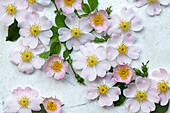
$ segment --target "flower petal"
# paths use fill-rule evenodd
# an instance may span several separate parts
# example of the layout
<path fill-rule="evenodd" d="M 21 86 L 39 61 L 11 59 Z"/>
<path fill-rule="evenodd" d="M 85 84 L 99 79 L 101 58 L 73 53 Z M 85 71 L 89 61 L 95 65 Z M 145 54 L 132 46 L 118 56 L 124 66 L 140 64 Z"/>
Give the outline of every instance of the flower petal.
<path fill-rule="evenodd" d="M 63 8 L 62 6 L 62 11 L 66 14 L 70 14 L 74 12 L 74 8 L 67 5 L 66 4 Z"/>
<path fill-rule="evenodd" d="M 87 93 L 86 95 L 87 99 L 91 100 L 92 98 L 92 100 L 98 97 L 98 93 L 96 88 L 95 87 L 91 87 L 89 85 L 86 89 Z"/>
<path fill-rule="evenodd" d="M 99 57 L 99 60 L 103 60 L 107 58 L 107 56 L 106 51 L 104 46 L 100 46 L 98 47 L 97 47 L 95 51 L 95 55 L 96 55 L 98 59 Z"/>
<path fill-rule="evenodd" d="M 170 4 L 170 0 L 159 0 L 160 4 L 165 5 L 166 5 Z"/>
<path fill-rule="evenodd" d="M 136 85 L 133 83 L 132 83 L 128 85 L 128 88 L 123 90 L 123 95 L 127 97 L 127 98 L 131 98 L 135 97 L 137 89 Z"/>
<path fill-rule="evenodd" d="M 8 15 L 9 14 L 5 14 L 1 17 L 0 21 L 3 26 L 10 26 L 13 22 L 14 24 L 14 16 Z"/>
<path fill-rule="evenodd" d="M 78 26 L 79 22 L 79 18 L 75 15 L 72 16 L 68 17 L 65 19 L 65 21 L 66 25 L 71 29 L 76 28 L 74 27 Z"/>
<path fill-rule="evenodd" d="M 140 23 L 140 19 L 139 18 L 135 16 L 131 21 L 131 29 L 134 31 L 139 31 L 143 29 L 143 25 Z"/>
<path fill-rule="evenodd" d="M 138 112 L 140 108 L 140 106 L 139 102 L 135 99 L 129 99 L 125 102 L 125 106 L 131 110 L 133 112 Z"/>
<path fill-rule="evenodd" d="M 21 72 L 26 72 L 27 74 L 31 74 L 34 70 L 33 65 L 32 67 L 31 63 L 26 63 L 28 62 L 21 61 L 18 66 L 18 70 Z"/>
<path fill-rule="evenodd" d="M 139 77 L 141 76 L 137 77 L 135 83 L 136 81 L 136 85 L 139 90 L 143 90 L 147 91 L 150 85 L 150 80 L 149 79 L 145 77 Z"/>
<path fill-rule="evenodd" d="M 167 105 L 169 97 L 167 96 L 170 96 L 164 93 L 162 93 L 159 95 L 160 99 L 160 104 L 163 106 Z"/>
<path fill-rule="evenodd" d="M 40 105 L 42 102 L 43 101 L 39 98 L 35 98 L 33 99 L 29 102 L 29 106 L 28 106 L 31 110 L 36 111 L 40 111 L 41 109 Z"/>
<path fill-rule="evenodd" d="M 110 65 L 108 61 L 104 60 L 100 62 L 98 62 L 98 64 L 96 66 L 96 71 L 98 76 L 103 77 L 106 75 L 106 71 L 107 71 L 110 69 Z"/>
<path fill-rule="evenodd" d="M 106 94 L 107 95 L 100 95 L 99 99 L 98 103 L 99 101 L 99 106 L 103 107 L 104 106 L 111 106 L 113 104 L 112 97 L 110 95 Z"/>
<path fill-rule="evenodd" d="M 132 60 L 126 55 L 121 55 L 119 54 L 117 58 L 117 62 L 120 64 L 126 64 L 126 63 L 130 64 Z"/>
<path fill-rule="evenodd" d="M 83 44 L 84 44 L 90 41 L 95 39 L 95 36 L 93 34 L 89 33 L 82 33 L 79 39 L 80 43 Z"/>
<path fill-rule="evenodd" d="M 106 48 L 106 52 L 107 54 L 108 60 L 112 61 L 113 60 L 117 57 L 119 53 L 117 49 L 110 46 Z"/>
<path fill-rule="evenodd" d="M 89 66 L 85 67 L 82 71 L 80 75 L 82 78 L 87 79 L 90 81 L 94 81 L 95 80 L 97 75 L 96 76 L 96 72 L 95 67 L 92 67 Z"/>
<path fill-rule="evenodd" d="M 79 27 L 83 32 L 84 33 L 88 33 L 94 29 L 89 25 L 88 18 L 82 17 L 79 22 Z"/>
<path fill-rule="evenodd" d="M 141 104 L 141 109 L 143 112 L 147 112 L 154 111 L 156 107 L 155 106 L 154 102 L 147 101 L 143 101 Z"/>
<path fill-rule="evenodd" d="M 40 32 L 39 37 L 39 38 L 44 45 L 48 45 L 50 42 L 50 38 L 53 34 L 51 30 L 46 30 L 48 31 L 44 31 Z"/>
<path fill-rule="evenodd" d="M 30 35 L 26 37 L 23 39 L 23 45 L 25 46 L 29 46 L 31 48 L 36 48 L 38 44 L 38 38 L 33 37 L 33 36 Z"/>
<path fill-rule="evenodd" d="M 127 57 L 130 57 L 132 59 L 138 59 L 139 58 L 139 54 L 135 49 L 135 47 L 133 50 L 133 46 L 131 47 L 129 47 L 127 55 L 129 56 Z"/>
<path fill-rule="evenodd" d="M 39 57 L 40 56 L 34 56 L 31 60 L 32 65 L 37 69 L 40 69 L 43 64 L 44 66 L 45 60 L 44 59 Z"/>
<path fill-rule="evenodd" d="M 71 35 L 71 31 L 69 29 L 65 28 L 61 28 L 58 30 L 59 36 L 59 40 L 62 42 L 64 42 L 68 40 L 72 37 Z"/>
<path fill-rule="evenodd" d="M 41 26 L 41 30 L 49 30 L 52 26 L 52 24 L 47 17 L 44 16 L 40 18 L 39 26 Z"/>
<path fill-rule="evenodd" d="M 123 7 L 120 12 L 121 13 L 121 17 L 125 20 L 130 21 L 135 15 L 134 11 L 132 11 L 134 10 L 130 8 L 128 9 L 125 7 Z"/>
<path fill-rule="evenodd" d="M 10 56 L 10 61 L 15 64 L 18 64 L 20 62 L 21 58 L 20 51 L 19 51 L 15 49 L 11 51 Z"/>
<path fill-rule="evenodd" d="M 135 3 L 137 7 L 141 7 L 147 4 L 148 3 L 147 0 L 135 0 Z"/>
<path fill-rule="evenodd" d="M 121 93 L 121 92 L 120 88 L 116 87 L 112 87 L 112 89 L 111 87 L 108 94 L 111 96 L 112 100 L 112 101 L 116 101 L 119 100 L 119 96 Z"/>

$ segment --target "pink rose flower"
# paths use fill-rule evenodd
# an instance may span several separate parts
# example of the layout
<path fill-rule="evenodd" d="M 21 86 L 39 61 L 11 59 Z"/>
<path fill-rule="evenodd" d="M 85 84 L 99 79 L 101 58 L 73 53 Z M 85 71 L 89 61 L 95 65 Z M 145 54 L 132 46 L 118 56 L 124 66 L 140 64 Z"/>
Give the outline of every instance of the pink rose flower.
<path fill-rule="evenodd" d="M 136 17 L 134 12 L 133 9 L 129 8 L 128 10 L 126 7 L 123 7 L 120 12 L 120 16 L 114 13 L 111 13 L 111 20 L 110 20 L 112 23 L 111 27 L 109 28 L 107 32 L 109 36 L 110 35 L 115 34 L 120 35 L 125 33 L 130 32 L 134 34 L 134 31 L 139 31 L 143 29 L 143 25 L 141 25 L 140 20 L 138 17 Z"/>
<path fill-rule="evenodd" d="M 133 112 L 137 112 L 141 109 L 144 112 L 150 113 L 148 112 L 156 110 L 155 109 L 155 103 L 159 103 L 160 98 L 159 98 L 157 89 L 151 87 L 151 83 L 150 79 L 141 77 L 139 77 L 141 76 L 137 77 L 135 83 L 132 83 L 128 85 L 128 88 L 123 91 L 124 96 L 129 99 L 127 99 L 126 103 L 125 101 L 125 106 L 131 110 Z"/>
<path fill-rule="evenodd" d="M 73 67 L 78 70 L 82 70 L 80 76 L 85 79 L 88 79 L 89 81 L 93 81 L 95 80 L 97 76 L 102 77 L 104 77 L 106 73 L 110 68 L 110 64 L 109 63 L 106 59 L 107 59 L 107 54 L 106 56 L 105 48 L 102 46 L 97 47 L 99 48 L 94 49 L 94 47 L 90 44 L 92 43 L 87 43 L 84 45 L 80 46 L 80 50 L 81 54 L 79 53 L 74 55 L 73 60 Z"/>
<path fill-rule="evenodd" d="M 58 55 L 54 55 L 50 56 L 48 60 L 47 61 L 47 62 L 44 67 L 44 69 L 47 75 L 48 76 L 52 77 L 54 74 L 54 78 L 58 80 L 63 78 L 65 75 L 67 71 L 68 67 L 68 63 L 66 60 L 65 63 L 63 59 L 60 59 L 62 58 Z"/>
<path fill-rule="evenodd" d="M 50 41 L 50 38 L 53 34 L 51 30 L 49 29 L 52 27 L 52 23 L 49 21 L 47 17 L 43 16 L 44 17 L 39 17 L 39 14 L 34 12 L 32 13 L 27 13 L 25 17 L 25 21 L 20 22 L 18 25 L 20 27 L 20 31 L 19 32 L 21 36 L 25 37 L 23 41 L 23 45 L 28 46 L 31 48 L 36 48 L 38 44 L 39 39 L 44 45 L 48 45 Z"/>
<path fill-rule="evenodd" d="M 15 48 L 11 51 L 10 56 L 10 61 L 14 64 L 18 65 L 18 70 L 21 72 L 27 72 L 25 73 L 30 74 L 34 71 L 34 67 L 36 69 L 40 69 L 43 64 L 44 66 L 45 61 L 44 59 L 39 57 L 39 54 L 43 52 L 44 51 L 44 47 L 43 46 L 39 44 L 35 49 L 32 49 L 27 46 L 24 46 L 22 43 L 23 39 L 22 38 L 18 40 L 19 46 L 19 48 Z"/>
<path fill-rule="evenodd" d="M 152 74 L 152 79 L 154 80 L 153 85 L 159 92 L 160 102 L 161 105 L 163 106 L 167 105 L 168 102 L 170 98 L 170 83 L 169 85 L 170 79 L 170 73 L 169 75 L 165 69 L 160 69 L 160 71 L 153 71 Z"/>
<path fill-rule="evenodd" d="M 108 38 L 107 44 L 108 42 L 108 48 L 107 46 L 106 51 L 108 58 L 109 61 L 114 61 L 112 60 L 117 59 L 117 62 L 120 64 L 128 63 L 129 64 L 131 63 L 132 59 L 137 59 L 139 58 L 140 48 L 137 46 L 133 45 L 136 40 L 136 38 L 133 34 L 129 33 L 125 33 L 124 35 L 123 33 L 123 40 L 122 37 L 119 35 L 115 35 L 109 39 Z"/>
<path fill-rule="evenodd" d="M 5 26 L 10 26 L 13 22 L 14 24 L 14 19 L 15 19 L 19 22 L 23 20 L 25 18 L 23 18 L 25 14 L 27 6 L 28 6 L 27 2 L 24 0 L 1 0 L 0 3 L 0 18 L 1 16 L 0 21 L 0 23 Z"/>
<path fill-rule="evenodd" d="M 168 4 L 169 6 L 170 0 L 134 0 L 135 3 L 137 7 L 141 7 L 147 4 L 148 5 L 146 9 L 147 14 L 151 16 L 158 15 L 161 13 L 162 9 L 161 10 L 161 5 L 167 6 Z"/>
<path fill-rule="evenodd" d="M 57 7 L 62 9 L 62 10 L 65 14 L 69 14 L 73 13 L 75 9 L 78 10 L 82 9 L 81 8 L 81 6 L 82 0 L 55 0 Z"/>
<path fill-rule="evenodd" d="M 120 64 L 116 66 L 113 71 L 114 78 L 116 82 L 121 82 L 122 83 L 129 84 L 131 82 L 132 78 L 134 75 L 133 69 L 127 64 L 120 65 Z"/>
<path fill-rule="evenodd" d="M 101 33 L 102 31 L 106 31 L 111 24 L 112 23 L 108 20 L 108 16 L 109 17 L 107 12 L 104 10 L 100 10 L 98 13 L 97 10 L 95 10 L 95 11 L 90 13 L 89 16 L 89 24 L 94 28 L 97 33 Z"/>
<path fill-rule="evenodd" d="M 69 50 L 73 48 L 75 50 L 79 50 L 80 45 L 84 45 L 85 43 L 90 42 L 90 41 L 95 39 L 95 36 L 93 34 L 89 33 L 93 29 L 88 23 L 88 19 L 84 18 L 86 17 L 80 19 L 76 16 L 75 15 L 73 16 L 67 17 L 65 21 L 66 25 L 70 28 L 61 28 L 58 30 L 59 36 L 59 40 L 62 42 L 68 41 L 66 43 L 66 45 Z"/>
<path fill-rule="evenodd" d="M 40 105 L 42 102 L 42 100 L 36 96 L 38 95 L 38 94 L 36 90 L 29 88 L 31 87 L 25 87 L 27 88 L 23 89 L 20 87 L 16 88 L 18 89 L 13 90 L 12 95 L 6 99 L 8 100 L 5 101 L 5 106 L 6 104 L 7 108 L 6 112 L 9 113 L 29 113 L 33 112 L 30 110 L 36 111 L 40 111 L 41 109 Z"/>
<path fill-rule="evenodd" d="M 104 106 L 110 106 L 114 103 L 112 102 L 115 101 L 119 100 L 119 96 L 121 93 L 121 92 L 120 88 L 116 87 L 114 87 L 112 86 L 116 84 L 116 82 L 113 77 L 113 74 L 111 73 L 107 73 L 105 77 L 106 78 L 99 78 L 99 77 L 94 81 L 89 83 L 91 83 L 91 85 L 90 85 L 86 88 L 87 92 L 87 96 L 86 94 L 87 99 L 92 100 L 98 97 L 99 97 L 98 103 L 99 101 L 99 106 L 103 107 Z"/>
<path fill-rule="evenodd" d="M 61 109 L 61 104 L 60 100 L 50 97 L 51 98 L 45 98 L 43 102 L 43 105 L 45 109 L 47 112 L 48 113 L 60 113 Z"/>

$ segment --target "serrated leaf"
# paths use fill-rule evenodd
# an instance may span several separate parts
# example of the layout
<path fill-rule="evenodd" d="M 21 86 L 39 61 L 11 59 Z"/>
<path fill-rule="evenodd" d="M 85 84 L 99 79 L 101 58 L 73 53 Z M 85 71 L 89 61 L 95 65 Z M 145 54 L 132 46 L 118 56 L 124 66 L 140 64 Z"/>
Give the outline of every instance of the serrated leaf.
<path fill-rule="evenodd" d="M 50 55 L 57 54 L 59 54 L 61 50 L 61 47 L 60 42 L 54 42 L 51 44 L 50 51 Z"/>
<path fill-rule="evenodd" d="M 58 32 L 58 28 L 54 26 L 52 26 L 51 31 L 53 32 L 53 36 L 49 39 L 52 41 L 60 42 L 59 41 L 59 37 L 58 39 L 59 35 Z"/>
<path fill-rule="evenodd" d="M 97 8 L 98 4 L 98 0 L 88 0 L 88 2 L 91 8 L 91 11 L 93 11 Z"/>
<path fill-rule="evenodd" d="M 159 105 L 161 104 L 156 104 L 156 107 L 155 111 L 150 112 L 153 113 L 166 113 L 166 111 L 167 111 L 169 107 L 169 102 L 167 105 L 163 106 Z"/>
<path fill-rule="evenodd" d="M 114 102 L 114 106 L 119 106 L 124 103 L 124 102 L 126 98 L 124 95 L 120 95 L 119 98 L 119 100 Z"/>
<path fill-rule="evenodd" d="M 64 15 L 57 15 L 55 19 L 55 22 L 58 28 L 65 27 L 67 27 L 65 23 L 66 16 Z"/>
<path fill-rule="evenodd" d="M 8 31 L 8 36 L 6 37 L 6 41 L 16 41 L 20 36 L 19 31 L 19 27 L 17 26 L 18 24 L 19 23 L 15 20 L 13 24 L 9 26 Z"/>
<path fill-rule="evenodd" d="M 82 9 L 83 11 L 88 14 L 91 12 L 89 5 L 85 3 L 82 1 L 82 5 L 81 3 Z"/>
<path fill-rule="evenodd" d="M 72 49 L 70 50 L 66 49 L 63 53 L 64 60 L 66 61 L 66 60 L 69 56 L 72 51 Z"/>
<path fill-rule="evenodd" d="M 40 104 L 41 110 L 39 111 L 32 111 L 32 113 L 47 113 L 45 109 L 44 108 L 43 104 Z"/>
<path fill-rule="evenodd" d="M 50 55 L 50 51 L 49 51 L 42 53 L 38 56 L 45 59 L 48 59 Z"/>

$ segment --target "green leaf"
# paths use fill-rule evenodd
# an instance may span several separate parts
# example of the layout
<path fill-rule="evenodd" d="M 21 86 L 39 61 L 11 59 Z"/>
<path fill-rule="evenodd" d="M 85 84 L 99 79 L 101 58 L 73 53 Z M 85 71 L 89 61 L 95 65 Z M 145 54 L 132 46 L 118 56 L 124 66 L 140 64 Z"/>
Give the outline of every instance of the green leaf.
<path fill-rule="evenodd" d="M 49 51 L 42 53 L 38 56 L 45 59 L 48 59 L 50 55 L 50 51 Z"/>
<path fill-rule="evenodd" d="M 88 2 L 91 8 L 91 11 L 93 11 L 97 8 L 98 4 L 98 0 L 88 0 Z"/>
<path fill-rule="evenodd" d="M 57 15 L 55 19 L 55 22 L 58 28 L 65 27 L 67 27 L 65 23 L 66 16 L 64 15 Z"/>
<path fill-rule="evenodd" d="M 152 113 L 166 113 L 166 111 L 167 111 L 169 107 L 169 103 L 165 106 L 161 106 L 160 104 L 156 104 L 155 103 L 156 107 L 155 111 L 151 112 Z"/>
<path fill-rule="evenodd" d="M 41 110 L 39 111 L 32 111 L 32 113 L 47 113 L 43 105 L 44 104 L 40 104 Z"/>
<path fill-rule="evenodd" d="M 61 50 L 61 46 L 59 42 L 54 42 L 51 44 L 50 51 L 50 55 L 57 54 L 59 54 Z"/>
<path fill-rule="evenodd" d="M 69 56 L 72 51 L 72 49 L 70 50 L 66 49 L 63 53 L 64 60 L 66 61 L 66 60 Z"/>
<path fill-rule="evenodd" d="M 58 39 L 59 35 L 58 32 L 58 28 L 54 26 L 52 26 L 51 30 L 53 33 L 53 35 L 50 40 L 53 41 L 59 42 L 59 37 Z"/>
<path fill-rule="evenodd" d="M 19 27 L 17 26 L 18 24 L 19 23 L 15 20 L 13 24 L 9 26 L 8 31 L 8 36 L 6 37 L 6 41 L 16 41 L 20 36 L 19 31 Z"/>
<path fill-rule="evenodd" d="M 81 3 L 82 9 L 83 11 L 88 14 L 91 12 L 89 5 L 83 2 L 83 0 L 82 1 L 82 5 Z"/>
<path fill-rule="evenodd" d="M 119 98 L 119 100 L 114 102 L 114 106 L 119 106 L 124 103 L 124 102 L 126 98 L 124 95 L 120 95 Z"/>

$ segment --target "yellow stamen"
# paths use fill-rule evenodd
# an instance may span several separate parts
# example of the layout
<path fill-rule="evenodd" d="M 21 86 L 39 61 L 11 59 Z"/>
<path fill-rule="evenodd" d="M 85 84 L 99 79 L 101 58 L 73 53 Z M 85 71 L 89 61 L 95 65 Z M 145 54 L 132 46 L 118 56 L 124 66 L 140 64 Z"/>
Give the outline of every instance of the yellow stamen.
<path fill-rule="evenodd" d="M 28 62 L 32 59 L 33 56 L 32 51 L 31 53 L 29 49 L 26 49 L 22 52 L 21 50 L 21 56 L 22 60 Z"/>
<path fill-rule="evenodd" d="M 119 52 L 119 54 L 126 54 L 128 52 L 127 48 L 128 50 L 128 46 L 126 46 L 126 45 L 122 43 L 119 47 L 118 45 L 118 48 L 117 48 Z"/>
<path fill-rule="evenodd" d="M 119 25 L 119 29 L 123 32 L 126 32 L 131 30 L 131 22 L 126 21 L 122 20 Z"/>
<path fill-rule="evenodd" d="M 101 14 L 98 14 L 94 16 L 92 20 L 94 25 L 97 26 L 102 26 L 103 24 L 105 19 L 104 18 Z"/>
<path fill-rule="evenodd" d="M 99 96 L 100 95 L 104 95 L 108 94 L 108 92 L 109 88 L 106 84 L 102 83 L 97 87 L 98 89 Z"/>
<path fill-rule="evenodd" d="M 51 69 L 55 72 L 61 71 L 63 63 L 62 61 L 54 61 L 56 62 L 52 62 Z"/>
<path fill-rule="evenodd" d="M 77 26 L 75 29 L 74 27 L 71 31 L 72 33 L 72 37 L 75 38 L 79 38 L 81 33 L 81 31 Z"/>
<path fill-rule="evenodd" d="M 10 4 L 5 6 L 6 13 L 11 14 L 9 15 L 14 15 L 17 9 L 17 8 L 14 4 Z"/>
<path fill-rule="evenodd" d="M 55 111 L 57 108 L 57 107 L 56 103 L 52 101 L 48 101 L 47 105 L 47 109 L 51 111 Z"/>
<path fill-rule="evenodd" d="M 94 55 L 90 55 L 92 56 L 87 56 L 87 60 L 86 58 L 87 62 L 87 65 L 91 67 L 95 66 L 99 59 Z"/>
<path fill-rule="evenodd" d="M 26 107 L 27 108 L 29 104 L 29 99 L 28 98 L 24 96 L 23 98 L 22 96 L 22 98 L 18 100 L 18 102 L 20 105 L 20 107 Z"/>
<path fill-rule="evenodd" d="M 147 0 L 148 3 L 157 3 L 159 1 L 157 0 Z"/>
<path fill-rule="evenodd" d="M 168 89 L 170 89 L 169 85 L 168 87 L 168 82 L 162 81 L 158 83 L 158 90 L 159 90 L 164 93 L 166 93 Z"/>
<path fill-rule="evenodd" d="M 40 31 L 41 31 L 40 26 L 36 24 L 32 24 L 34 25 L 31 25 L 29 30 L 31 35 L 35 37 L 37 37 L 38 36 Z"/>
<path fill-rule="evenodd" d="M 74 0 L 64 0 L 64 4 L 69 6 L 72 7 L 72 4 L 76 1 Z"/>
<path fill-rule="evenodd" d="M 29 4 L 32 4 L 37 3 L 37 0 L 27 0 Z"/>
<path fill-rule="evenodd" d="M 147 100 L 146 92 L 144 91 L 138 91 L 137 90 L 136 95 L 135 97 L 139 100 L 137 101 L 141 102 L 145 100 Z"/>
<path fill-rule="evenodd" d="M 131 69 L 127 68 L 129 67 L 123 66 L 118 70 L 118 75 L 119 75 L 121 79 L 126 79 L 129 75 L 130 72 L 128 71 Z"/>

